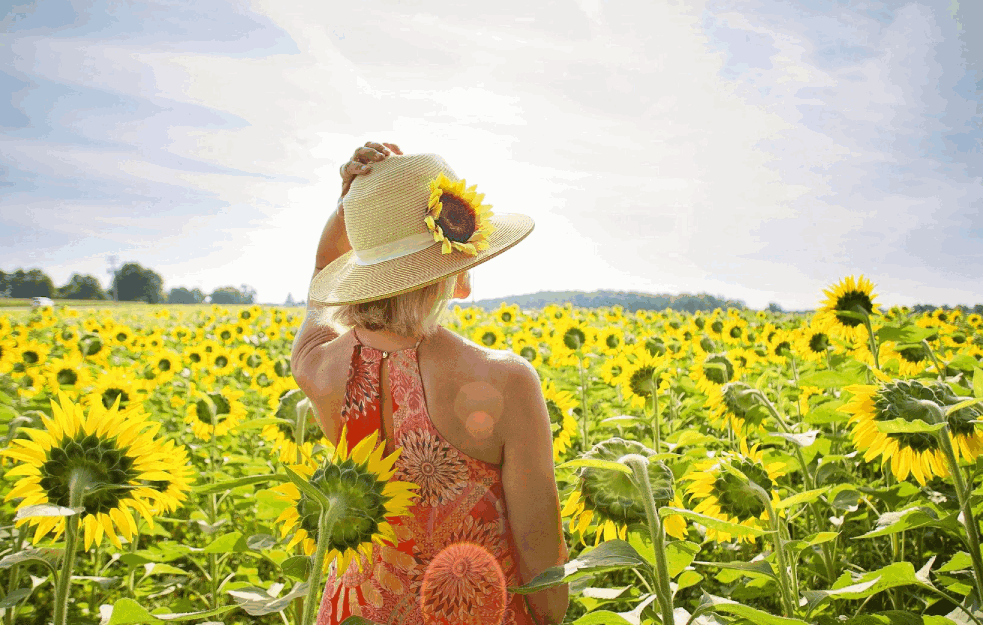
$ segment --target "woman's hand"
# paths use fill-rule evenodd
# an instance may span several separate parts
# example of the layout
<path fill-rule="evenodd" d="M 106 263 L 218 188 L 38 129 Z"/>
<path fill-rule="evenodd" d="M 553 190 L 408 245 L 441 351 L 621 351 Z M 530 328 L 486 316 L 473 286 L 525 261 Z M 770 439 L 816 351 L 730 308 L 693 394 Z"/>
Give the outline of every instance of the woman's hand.
<path fill-rule="evenodd" d="M 393 153 L 399 155 L 403 154 L 397 145 L 390 143 L 383 143 L 367 142 L 364 146 L 356 149 L 351 159 L 339 168 L 342 181 L 342 188 L 339 200 L 339 210 L 341 206 L 341 201 L 349 190 L 356 175 L 369 173 L 371 169 L 370 163 L 383 160 Z"/>

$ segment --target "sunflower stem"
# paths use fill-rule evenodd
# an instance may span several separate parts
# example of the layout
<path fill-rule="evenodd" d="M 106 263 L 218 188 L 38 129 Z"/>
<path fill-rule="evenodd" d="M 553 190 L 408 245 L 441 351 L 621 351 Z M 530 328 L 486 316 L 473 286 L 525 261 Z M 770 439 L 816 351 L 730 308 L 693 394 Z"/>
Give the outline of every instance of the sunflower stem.
<path fill-rule="evenodd" d="M 585 374 L 579 354 L 577 358 L 579 374 L 580 374 L 580 384 L 581 406 L 582 412 L 581 416 L 583 435 L 583 448 L 585 451 L 590 449 L 589 430 L 589 419 L 587 407 Z"/>
<path fill-rule="evenodd" d="M 661 609 L 663 625 L 670 625 L 674 624 L 673 611 L 673 604 L 665 550 L 665 534 L 664 527 L 656 509 L 653 492 L 648 478 L 647 461 L 641 457 L 632 457 L 625 462 L 633 470 L 633 480 L 642 493 L 642 499 L 645 507 L 656 563 L 652 570 L 655 580 L 656 595 Z"/>
<path fill-rule="evenodd" d="M 861 309 L 859 311 L 863 317 L 865 326 L 867 330 L 871 353 L 874 361 L 874 365 L 876 369 L 880 370 L 878 351 L 878 346 L 875 334 L 872 328 L 869 315 L 865 310 Z"/>
<path fill-rule="evenodd" d="M 54 614 L 54 625 L 65 625 L 67 621 L 67 615 L 71 576 L 73 570 L 77 547 L 80 517 L 82 513 L 76 513 L 66 517 L 65 546 L 61 569 L 56 584 Z M 68 482 L 69 492 L 69 507 L 75 509 L 82 507 L 85 491 L 91 483 L 92 477 L 88 470 L 77 468 L 71 471 Z"/>
<path fill-rule="evenodd" d="M 323 571 L 323 565 L 330 541 L 330 536 L 335 523 L 343 506 L 338 505 L 336 498 L 331 498 L 331 506 L 327 509 L 322 508 L 319 516 L 317 545 L 312 564 L 312 570 L 308 581 L 309 585 L 304 603 L 304 613 L 301 625 L 313 625 L 317 614 L 320 585 Z M 360 558 L 357 553 L 354 558 Z"/>
<path fill-rule="evenodd" d="M 935 354 L 930 345 L 926 339 L 922 339 L 921 342 L 927 351 L 934 363 L 938 374 L 938 378 L 940 382 L 945 382 L 945 370 L 941 366 Z"/>
<path fill-rule="evenodd" d="M 653 382 L 653 389 L 652 393 L 653 401 L 653 412 L 651 425 L 653 432 L 653 449 L 658 453 L 660 453 L 661 441 L 661 429 L 659 405 L 657 388 Z"/>
<path fill-rule="evenodd" d="M 939 405 L 929 400 L 915 400 L 922 405 L 927 408 L 932 415 L 935 423 L 942 423 L 946 424 L 936 434 L 945 457 L 957 496 L 961 512 L 961 520 L 967 532 L 967 542 L 974 571 L 974 583 L 978 601 L 983 601 L 983 558 L 981 554 L 977 522 L 973 515 L 969 491 L 962 475 L 951 439 L 948 421 Z"/>
<path fill-rule="evenodd" d="M 759 486 L 751 481 L 749 485 L 759 499 L 764 505 L 768 514 L 774 536 L 775 553 L 779 570 L 779 579 L 784 607 L 784 616 L 791 618 L 794 616 L 794 609 L 797 604 L 798 588 L 793 590 L 784 537 L 785 529 L 774 509 L 767 493 Z"/>
<path fill-rule="evenodd" d="M 296 454 L 296 462 L 300 465 L 303 461 L 303 455 L 302 450 L 305 440 L 307 425 L 308 409 L 309 403 L 306 403 L 302 409 L 299 405 L 296 411 L 296 419 L 294 429 L 294 436 L 297 449 Z M 298 403 L 304 403 L 303 401 Z"/>

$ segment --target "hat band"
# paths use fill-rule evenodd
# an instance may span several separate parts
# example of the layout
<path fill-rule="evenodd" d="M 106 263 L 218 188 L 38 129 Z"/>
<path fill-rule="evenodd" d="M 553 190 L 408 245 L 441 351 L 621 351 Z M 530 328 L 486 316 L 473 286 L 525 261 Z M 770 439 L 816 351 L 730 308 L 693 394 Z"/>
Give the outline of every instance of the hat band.
<path fill-rule="evenodd" d="M 377 264 L 386 261 L 406 256 L 423 250 L 437 243 L 430 232 L 408 236 L 385 244 L 363 250 L 353 250 L 354 262 L 358 265 L 364 266 Z"/>

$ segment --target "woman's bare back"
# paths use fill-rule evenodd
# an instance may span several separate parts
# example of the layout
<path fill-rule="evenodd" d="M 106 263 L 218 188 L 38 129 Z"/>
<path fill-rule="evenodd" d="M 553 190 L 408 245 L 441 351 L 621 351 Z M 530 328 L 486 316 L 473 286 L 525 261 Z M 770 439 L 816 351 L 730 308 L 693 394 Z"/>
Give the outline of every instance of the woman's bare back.
<path fill-rule="evenodd" d="M 442 327 L 435 334 L 423 340 L 416 350 L 427 408 L 433 425 L 444 438 L 461 452 L 473 458 L 495 465 L 502 464 L 505 428 L 500 426 L 506 403 L 506 387 L 515 357 L 511 352 L 487 349 Z M 340 418 L 356 337 L 349 331 L 319 348 L 318 391 L 311 398 L 315 412 L 329 440 L 336 444 L 341 430 Z M 386 453 L 392 453 L 393 427 L 391 391 L 387 367 L 381 367 L 384 435 L 387 442 Z M 356 330 L 362 343 L 383 350 L 389 347 L 384 341 L 374 340 L 362 331 Z"/>

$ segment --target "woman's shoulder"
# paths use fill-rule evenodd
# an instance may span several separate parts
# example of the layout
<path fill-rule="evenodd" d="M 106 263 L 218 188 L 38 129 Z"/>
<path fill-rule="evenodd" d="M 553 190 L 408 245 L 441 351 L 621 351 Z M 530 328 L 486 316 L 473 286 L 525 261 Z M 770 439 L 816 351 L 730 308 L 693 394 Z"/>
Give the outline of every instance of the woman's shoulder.
<path fill-rule="evenodd" d="M 514 373 L 526 360 L 511 350 L 505 349 L 493 349 L 475 342 L 446 328 L 441 327 L 441 346 L 450 346 L 442 350 L 452 358 L 462 364 L 480 369 L 490 369 L 502 373 Z"/>

